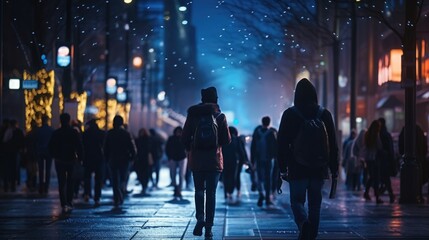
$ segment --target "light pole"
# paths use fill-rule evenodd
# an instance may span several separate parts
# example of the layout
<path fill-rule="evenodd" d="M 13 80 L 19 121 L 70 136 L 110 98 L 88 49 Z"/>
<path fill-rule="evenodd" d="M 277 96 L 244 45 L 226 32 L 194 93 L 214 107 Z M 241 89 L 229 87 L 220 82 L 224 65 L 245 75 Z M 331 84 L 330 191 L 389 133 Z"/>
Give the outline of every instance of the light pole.
<path fill-rule="evenodd" d="M 106 0 L 105 13 L 105 64 L 105 73 L 104 71 L 105 77 L 104 75 L 105 83 L 105 130 L 108 130 L 109 115 L 108 112 L 108 105 L 109 95 L 107 91 L 108 87 L 108 79 L 110 70 L 109 59 L 109 49 L 110 29 L 110 7 L 109 2 L 110 1 Z"/>

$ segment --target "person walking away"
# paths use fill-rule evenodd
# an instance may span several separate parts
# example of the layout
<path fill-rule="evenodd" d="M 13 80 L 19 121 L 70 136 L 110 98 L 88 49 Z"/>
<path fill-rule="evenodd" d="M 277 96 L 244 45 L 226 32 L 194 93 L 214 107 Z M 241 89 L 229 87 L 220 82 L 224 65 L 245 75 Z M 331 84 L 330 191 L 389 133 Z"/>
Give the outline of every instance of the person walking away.
<path fill-rule="evenodd" d="M 238 201 L 241 197 L 241 173 L 243 170 L 244 165 L 246 167 L 245 172 L 249 174 L 252 185 L 255 184 L 253 169 L 250 162 L 246 148 L 246 136 L 242 135 L 239 135 L 238 140 L 239 138 L 239 145 L 243 154 L 243 155 L 238 164 L 237 168 L 237 172 L 235 188 L 237 190 L 237 194 L 236 195 Z"/>
<path fill-rule="evenodd" d="M 17 191 L 16 190 L 16 186 L 20 184 L 20 154 L 24 146 L 24 134 L 22 130 L 18 126 L 18 122 L 13 119 L 9 121 L 9 126 L 5 132 L 3 140 L 5 157 L 4 161 L 6 162 L 5 175 L 5 191 L 6 193 L 9 189 L 13 192 Z"/>
<path fill-rule="evenodd" d="M 222 113 L 218 104 L 218 97 L 216 87 L 210 87 L 201 90 L 202 102 L 189 108 L 181 139 L 188 152 L 188 161 L 193 174 L 195 193 L 195 200 L 196 216 L 197 222 L 193 231 L 193 235 L 201 236 L 203 227 L 205 227 L 205 237 L 210 239 L 213 236 L 212 229 L 214 218 L 216 202 L 216 190 L 220 175 L 223 169 L 223 162 L 222 147 L 230 143 L 231 139 L 225 115 Z"/>
<path fill-rule="evenodd" d="M 366 167 L 365 160 L 365 137 L 366 129 L 362 129 L 354 140 L 352 146 L 352 150 L 351 150 L 354 157 L 354 159 L 353 168 L 350 169 L 351 173 L 351 189 L 354 191 L 359 191 L 361 190 L 362 180 L 362 175 L 363 171 Z"/>
<path fill-rule="evenodd" d="M 124 203 L 124 194 L 126 194 L 126 184 L 129 166 L 131 159 L 133 159 L 136 154 L 136 147 L 133 139 L 128 131 L 123 128 L 124 121 L 122 117 L 118 115 L 116 115 L 113 120 L 113 129 L 110 129 L 107 133 L 105 142 L 104 147 L 104 153 L 108 164 L 110 168 L 113 192 L 114 207 L 117 208 Z"/>
<path fill-rule="evenodd" d="M 274 163 L 277 152 L 277 132 L 274 128 L 270 127 L 271 120 L 269 116 L 262 117 L 262 125 L 259 125 L 254 131 L 252 136 L 251 151 L 251 160 L 252 164 L 256 170 L 257 178 L 257 187 L 259 194 L 257 205 L 261 207 L 265 199 L 267 207 L 273 204 L 271 197 L 273 187 L 272 186 L 277 179 L 278 178 L 273 179 L 274 167 Z"/>
<path fill-rule="evenodd" d="M 74 164 L 82 164 L 83 154 L 83 146 L 78 132 L 71 127 L 70 122 L 70 116 L 67 112 L 60 115 L 60 121 L 61 127 L 54 131 L 48 145 L 50 151 L 50 155 L 55 159 L 55 165 L 58 181 L 58 188 L 61 206 L 64 213 L 69 213 L 73 208 L 73 180 Z"/>
<path fill-rule="evenodd" d="M 46 196 L 48 193 L 50 184 L 52 164 L 52 158 L 50 154 L 49 147 L 49 142 L 54 131 L 54 130 L 49 124 L 49 117 L 45 115 L 42 118 L 42 125 L 37 129 L 36 136 L 36 145 L 38 169 L 39 191 L 40 196 Z"/>
<path fill-rule="evenodd" d="M 372 187 L 374 191 L 374 195 L 376 198 L 376 203 L 379 204 L 384 203 L 379 196 L 380 171 L 382 147 L 382 143 L 380 138 L 380 134 L 381 126 L 379 120 L 374 120 L 371 124 L 367 131 L 365 135 L 365 162 L 366 162 L 368 178 L 366 184 L 365 182 L 365 187 L 364 198 L 369 201 L 371 200 L 369 193 L 370 188 Z"/>
<path fill-rule="evenodd" d="M 182 131 L 183 133 L 183 128 L 179 126 L 173 130 L 173 135 L 168 138 L 166 145 L 166 155 L 169 160 L 170 174 L 172 182 L 172 186 L 174 187 L 174 198 L 182 199 L 182 193 L 183 184 L 185 180 L 185 177 L 187 166 L 186 150 L 184 145 L 181 141 Z M 177 182 L 177 176 L 179 180 Z"/>
<path fill-rule="evenodd" d="M 92 119 L 87 122 L 87 129 L 83 133 L 84 161 L 83 159 L 84 173 L 84 201 L 88 202 L 92 195 L 92 188 L 91 184 L 92 178 L 92 174 L 94 174 L 94 193 L 93 197 L 94 201 L 94 206 L 97 207 L 100 205 L 101 191 L 103 179 L 103 175 L 105 164 L 105 160 L 103 152 L 103 146 L 106 135 L 104 131 L 99 128 L 97 124 L 95 119 Z"/>
<path fill-rule="evenodd" d="M 384 118 L 379 118 L 378 120 L 380 124 L 380 139 L 382 144 L 380 174 L 381 185 L 380 188 L 380 194 L 384 193 L 384 189 L 388 191 L 389 195 L 389 202 L 393 204 L 395 200 L 395 196 L 392 188 L 390 177 L 397 171 L 393 168 L 396 168 L 395 163 L 395 156 L 394 152 L 393 139 L 391 135 L 388 131 L 386 126 L 386 122 Z"/>
<path fill-rule="evenodd" d="M 224 189 L 225 199 L 227 203 L 233 203 L 233 199 L 232 195 L 238 183 L 239 174 L 237 174 L 239 165 L 241 162 L 241 167 L 244 161 L 246 154 L 242 144 L 241 140 L 238 135 L 238 130 L 234 127 L 230 126 L 229 129 L 231 137 L 231 143 L 222 147 L 222 151 L 224 162 L 224 168 L 222 173 L 222 177 L 224 185 Z M 237 200 L 240 194 L 237 191 Z"/>
<path fill-rule="evenodd" d="M 418 203 L 424 203 L 424 200 L 422 190 L 424 183 L 428 181 L 429 172 L 428 165 L 427 154 L 428 150 L 427 143 L 427 138 L 424 133 L 421 127 L 417 123 L 416 128 L 416 141 L 415 139 L 416 147 L 416 162 L 419 167 L 419 190 Z M 401 156 L 405 155 L 404 154 L 404 137 L 405 139 L 404 132 L 405 128 L 403 127 L 400 133 L 398 141 L 398 149 Z M 428 194 L 429 192 L 429 185 L 428 187 Z"/>
<path fill-rule="evenodd" d="M 344 141 L 342 149 L 342 166 L 346 173 L 346 179 L 345 183 L 346 187 L 348 190 L 352 189 L 352 179 L 354 166 L 353 161 L 354 157 L 352 153 L 352 147 L 356 136 L 356 132 L 355 129 L 352 129 L 349 137 Z"/>
<path fill-rule="evenodd" d="M 164 150 L 163 149 L 164 141 L 160 135 L 159 135 L 155 129 L 151 128 L 149 131 L 150 132 L 151 140 L 151 152 L 153 160 L 154 163 L 152 168 L 153 172 L 150 176 L 152 180 L 152 184 L 154 188 L 158 188 L 159 178 L 160 178 L 161 160 L 162 159 Z M 154 179 L 153 174 L 155 174 L 155 178 Z"/>
<path fill-rule="evenodd" d="M 333 179 L 337 178 L 339 164 L 335 125 L 331 114 L 328 110 L 323 108 L 318 104 L 316 90 L 312 83 L 308 79 L 304 78 L 297 83 L 295 91 L 294 102 L 294 106 L 287 109 L 283 112 L 278 133 L 278 146 L 283 146 L 278 148 L 278 161 L 282 179 L 289 182 L 291 208 L 294 216 L 294 220 L 300 232 L 299 239 L 316 239 L 318 234 L 322 197 L 322 189 L 325 179 L 329 178 L 329 169 Z M 309 136 L 302 135 L 307 128 L 315 132 L 308 132 Z M 308 212 L 304 205 L 307 198 Z M 318 128 L 313 128 L 309 123 L 313 123 Z"/>
<path fill-rule="evenodd" d="M 144 128 L 139 130 L 138 137 L 136 140 L 137 156 L 136 160 L 134 164 L 134 168 L 137 174 L 137 177 L 142 187 L 141 194 L 144 196 L 149 196 L 148 191 L 148 185 L 152 171 L 153 160 L 151 154 L 151 147 L 150 134 L 148 130 Z"/>

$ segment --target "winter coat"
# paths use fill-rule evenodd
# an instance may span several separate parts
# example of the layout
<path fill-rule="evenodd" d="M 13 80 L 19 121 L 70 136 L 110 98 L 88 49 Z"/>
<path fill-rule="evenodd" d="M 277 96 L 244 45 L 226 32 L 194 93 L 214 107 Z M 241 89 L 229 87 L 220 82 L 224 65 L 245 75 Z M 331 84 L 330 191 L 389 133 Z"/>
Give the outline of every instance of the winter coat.
<path fill-rule="evenodd" d="M 284 111 L 282 116 L 278 134 L 278 164 L 282 173 L 288 173 L 289 180 L 312 178 L 329 178 L 328 169 L 329 168 L 332 175 L 338 176 L 339 159 L 338 158 L 338 148 L 335 128 L 331 113 L 325 108 L 320 118 L 325 124 L 329 140 L 329 161 L 327 166 L 323 166 L 319 168 L 309 168 L 298 163 L 295 159 L 293 152 L 293 144 L 303 121 L 296 111 L 290 107 Z M 302 79 L 297 85 L 295 92 L 294 104 L 304 117 L 309 118 L 313 118 L 317 115 L 319 107 L 315 87 L 306 79 Z"/>
<path fill-rule="evenodd" d="M 50 126 L 46 124 L 43 124 L 41 127 L 36 130 L 36 140 L 37 138 L 36 145 L 36 150 L 38 155 L 41 156 L 49 156 L 49 146 L 48 148 L 49 142 L 54 131 L 54 129 Z"/>
<path fill-rule="evenodd" d="M 84 162 L 84 166 L 90 167 L 94 167 L 98 166 L 104 162 L 104 152 L 103 148 L 104 140 L 106 135 L 105 132 L 97 127 L 92 126 L 83 133 L 83 143 L 85 155 Z"/>
<path fill-rule="evenodd" d="M 223 169 L 223 163 L 222 146 L 230 143 L 231 139 L 225 115 L 220 113 L 220 109 L 218 105 L 213 103 L 202 103 L 192 106 L 188 110 L 188 115 L 184 126 L 181 140 L 188 152 L 188 163 L 192 171 L 216 171 L 221 172 Z M 201 150 L 193 148 L 193 136 L 199 120 L 201 116 L 207 115 L 212 114 L 216 116 L 216 120 L 218 127 L 218 146 L 219 147 L 207 150 Z"/>
<path fill-rule="evenodd" d="M 112 164 L 116 164 L 127 163 L 132 160 L 136 154 L 136 147 L 134 141 L 129 132 L 119 126 L 118 128 L 114 128 L 108 131 L 105 142 L 104 146 L 104 150 L 105 156 L 108 162 Z"/>
<path fill-rule="evenodd" d="M 173 135 L 168 138 L 166 145 L 166 154 L 168 159 L 171 160 L 179 161 L 185 159 L 186 157 L 186 150 L 184 145 L 181 141 L 181 138 L 182 137 Z"/>
<path fill-rule="evenodd" d="M 277 130 L 273 128 L 265 128 L 261 126 L 258 126 L 254 131 L 252 137 L 252 141 L 250 151 L 251 163 L 254 164 L 258 161 L 265 161 L 270 160 L 277 157 Z M 266 138 L 265 139 L 265 149 L 263 150 L 258 148 L 262 147 L 257 145 L 262 137 Z M 264 153 L 259 152 L 264 151 Z"/>
<path fill-rule="evenodd" d="M 49 142 L 49 148 L 51 156 L 56 160 L 65 163 L 72 164 L 78 161 L 82 161 L 83 157 L 83 148 L 81 138 L 78 132 L 71 127 L 67 125 L 68 126 L 63 126 L 53 132 L 52 136 Z"/>

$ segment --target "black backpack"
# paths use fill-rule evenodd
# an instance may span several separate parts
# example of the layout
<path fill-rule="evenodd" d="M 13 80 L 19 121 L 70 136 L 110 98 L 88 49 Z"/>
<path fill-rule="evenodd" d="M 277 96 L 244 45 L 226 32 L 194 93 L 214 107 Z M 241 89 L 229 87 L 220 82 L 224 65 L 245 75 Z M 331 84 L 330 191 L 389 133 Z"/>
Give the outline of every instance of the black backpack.
<path fill-rule="evenodd" d="M 316 117 L 311 119 L 308 119 L 303 116 L 295 106 L 291 109 L 293 109 L 303 121 L 299 129 L 293 145 L 293 151 L 295 159 L 298 163 L 307 167 L 314 168 L 318 168 L 327 165 L 329 160 L 329 140 L 325 124 L 320 118 L 324 110 L 322 107 L 319 107 Z"/>
<path fill-rule="evenodd" d="M 204 150 L 208 150 L 216 148 L 218 145 L 218 126 L 216 120 L 216 119 L 220 114 L 216 117 L 212 114 L 208 114 L 210 115 L 205 115 L 201 116 L 198 122 L 194 133 L 193 140 L 194 147 L 195 149 Z"/>

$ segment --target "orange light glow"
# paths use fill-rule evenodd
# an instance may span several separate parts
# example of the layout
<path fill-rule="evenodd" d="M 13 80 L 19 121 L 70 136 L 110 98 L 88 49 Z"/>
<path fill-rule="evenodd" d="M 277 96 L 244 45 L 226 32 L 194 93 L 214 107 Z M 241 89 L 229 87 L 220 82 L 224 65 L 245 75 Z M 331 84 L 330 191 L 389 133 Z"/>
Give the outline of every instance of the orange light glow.
<path fill-rule="evenodd" d="M 401 72 L 402 74 L 401 62 L 402 50 L 400 49 L 392 49 L 390 52 L 390 57 L 389 76 L 389 80 L 392 81 L 398 82 L 401 81 Z"/>

